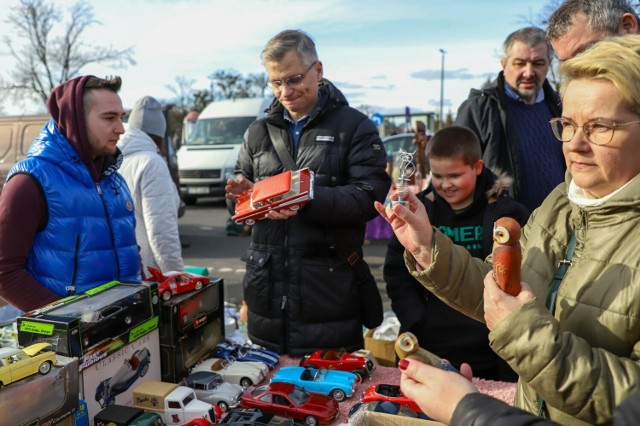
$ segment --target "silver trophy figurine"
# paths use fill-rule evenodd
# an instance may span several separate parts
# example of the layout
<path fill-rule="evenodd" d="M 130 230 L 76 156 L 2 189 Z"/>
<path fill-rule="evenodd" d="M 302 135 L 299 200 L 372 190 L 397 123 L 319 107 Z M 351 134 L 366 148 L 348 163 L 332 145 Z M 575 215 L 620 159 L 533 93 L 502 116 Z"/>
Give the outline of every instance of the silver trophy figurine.
<path fill-rule="evenodd" d="M 409 181 L 416 171 L 416 167 L 412 160 L 415 152 L 406 152 L 402 150 L 397 153 L 395 161 L 397 169 L 400 173 L 396 179 L 396 190 L 397 198 L 391 201 L 392 206 L 399 204 L 406 206 L 407 204 L 406 198 L 409 190 L 410 190 Z"/>

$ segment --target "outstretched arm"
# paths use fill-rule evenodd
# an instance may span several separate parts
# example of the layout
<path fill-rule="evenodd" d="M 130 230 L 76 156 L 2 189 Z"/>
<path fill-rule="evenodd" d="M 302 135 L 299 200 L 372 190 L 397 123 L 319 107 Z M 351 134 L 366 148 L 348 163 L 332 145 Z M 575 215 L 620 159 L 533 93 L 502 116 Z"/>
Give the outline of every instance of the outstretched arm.
<path fill-rule="evenodd" d="M 406 199 L 408 203 L 406 207 L 402 205 L 389 206 L 385 207 L 379 202 L 374 203 L 376 210 L 390 223 L 395 234 L 400 242 L 415 259 L 422 268 L 427 268 L 431 263 L 431 255 L 433 244 L 433 230 L 423 203 L 413 193 L 409 192 Z M 390 199 L 394 200 L 397 195 L 393 194 Z"/>

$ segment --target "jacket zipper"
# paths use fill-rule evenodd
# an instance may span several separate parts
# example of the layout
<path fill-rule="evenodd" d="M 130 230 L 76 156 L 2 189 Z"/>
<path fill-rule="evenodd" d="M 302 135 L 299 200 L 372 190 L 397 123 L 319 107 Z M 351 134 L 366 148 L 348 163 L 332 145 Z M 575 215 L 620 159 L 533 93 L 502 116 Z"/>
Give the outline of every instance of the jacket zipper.
<path fill-rule="evenodd" d="M 74 254 L 74 258 L 73 262 L 74 266 L 72 277 L 71 285 L 69 289 L 67 290 L 67 294 L 70 295 L 75 294 L 76 290 L 76 286 L 78 270 L 79 252 L 80 239 L 80 235 L 77 234 L 76 237 Z"/>
<path fill-rule="evenodd" d="M 96 182 L 96 188 L 102 202 L 103 208 L 105 213 L 105 217 L 109 228 L 110 237 L 114 254 L 116 261 L 117 275 L 117 279 L 120 280 L 120 264 L 118 254 L 116 247 L 113 229 L 108 211 L 103 196 L 102 190 L 98 182 Z"/>

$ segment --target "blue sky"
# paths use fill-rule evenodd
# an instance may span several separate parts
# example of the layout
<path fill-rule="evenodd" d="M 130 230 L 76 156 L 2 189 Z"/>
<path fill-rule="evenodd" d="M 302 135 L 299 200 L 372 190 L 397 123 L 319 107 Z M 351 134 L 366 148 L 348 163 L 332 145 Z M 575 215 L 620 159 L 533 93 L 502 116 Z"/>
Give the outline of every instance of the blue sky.
<path fill-rule="evenodd" d="M 130 107 L 137 98 L 149 94 L 165 100 L 174 96 L 166 87 L 179 75 L 196 80 L 195 89 L 209 88 L 208 75 L 219 69 L 235 69 L 243 74 L 263 72 L 259 56 L 266 41 L 282 29 L 299 28 L 308 32 L 315 40 L 326 78 L 332 80 L 345 94 L 353 106 L 366 105 L 378 112 L 402 111 L 406 105 L 413 110 L 439 111 L 440 97 L 441 47 L 445 52 L 444 110 L 454 112 L 472 87 L 478 87 L 500 70 L 499 57 L 503 40 L 510 32 L 527 25 L 526 19 L 534 20 L 550 1 L 546 0 L 390 0 L 296 0 L 89 0 L 100 23 L 86 32 L 87 42 L 120 48 L 133 47 L 137 64 L 126 69 L 117 70 L 95 65 L 86 67 L 82 72 L 100 75 L 115 74 L 123 77 L 122 99 L 125 107 Z M 0 0 L 0 16 L 5 16 L 19 0 Z M 10 64 L 4 46 L 0 46 L 1 72 Z M 20 109 L 4 106 L 8 113 L 31 112 L 32 107 Z M 11 27 L 5 21 L 0 27 L 0 36 L 7 35 Z M 63 9 L 74 3 L 67 0 L 56 1 Z"/>

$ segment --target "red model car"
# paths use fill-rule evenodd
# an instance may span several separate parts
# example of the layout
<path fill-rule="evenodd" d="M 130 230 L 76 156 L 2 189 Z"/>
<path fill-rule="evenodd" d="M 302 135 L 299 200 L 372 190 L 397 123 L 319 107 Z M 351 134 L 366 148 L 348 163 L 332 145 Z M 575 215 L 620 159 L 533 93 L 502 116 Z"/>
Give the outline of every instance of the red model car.
<path fill-rule="evenodd" d="M 314 173 L 307 168 L 294 171 L 287 171 L 258 182 L 250 189 L 238 194 L 235 213 L 232 219 L 240 224 L 245 223 L 250 225 L 263 218 L 272 210 L 278 210 L 286 208 L 297 210 L 313 198 L 313 189 Z"/>
<path fill-rule="evenodd" d="M 300 387 L 289 383 L 280 382 L 247 389 L 242 396 L 241 403 L 241 408 L 257 408 L 261 410 L 303 421 L 310 426 L 329 424 L 338 417 L 339 411 L 338 402 L 332 398 L 321 394 L 311 393 Z"/>
<path fill-rule="evenodd" d="M 366 389 L 360 402 L 387 401 L 409 408 L 417 413 L 422 413 L 422 411 L 418 405 L 412 400 L 403 395 L 398 385 L 384 384 L 379 384 L 373 385 Z"/>
<path fill-rule="evenodd" d="M 208 277 L 193 273 L 170 271 L 164 272 L 152 267 L 147 268 L 151 276 L 145 280 L 148 281 L 158 281 L 158 291 L 163 300 L 167 301 L 171 299 L 172 296 L 194 290 L 200 290 L 203 286 L 208 285 L 210 281 Z"/>
<path fill-rule="evenodd" d="M 362 356 L 352 354 L 345 351 L 323 350 L 319 350 L 307 355 L 301 360 L 300 365 L 306 367 L 321 369 L 319 368 L 333 369 L 352 372 L 358 375 L 362 380 L 370 376 L 375 367 L 372 361 Z"/>

